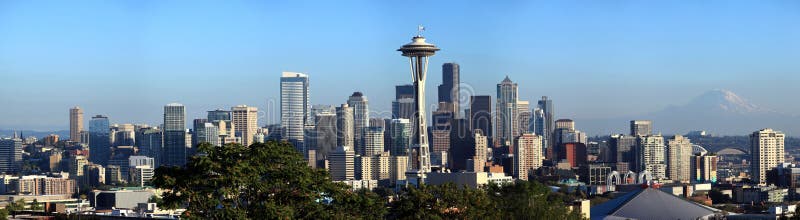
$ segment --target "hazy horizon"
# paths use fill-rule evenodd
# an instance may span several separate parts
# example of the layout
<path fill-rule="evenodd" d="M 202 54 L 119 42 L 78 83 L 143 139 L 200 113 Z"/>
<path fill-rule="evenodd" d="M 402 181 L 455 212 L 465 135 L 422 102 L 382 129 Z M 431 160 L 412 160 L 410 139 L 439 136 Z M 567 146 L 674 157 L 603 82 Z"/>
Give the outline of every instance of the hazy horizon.
<path fill-rule="evenodd" d="M 677 105 L 682 105 L 712 89 L 727 89 L 764 108 L 791 115 L 800 111 L 800 104 L 792 99 L 800 90 L 795 84 L 800 81 L 800 31 L 795 24 L 800 18 L 800 1 L 749 2 L 729 1 L 678 2 L 660 1 L 636 2 L 583 2 L 563 1 L 546 3 L 514 1 L 503 4 L 453 1 L 419 2 L 377 2 L 231 1 L 224 5 L 203 1 L 95 1 L 77 2 L 0 0 L 0 81 L 1 129 L 60 130 L 68 127 L 68 107 L 82 106 L 86 120 L 97 114 L 108 115 L 112 123 L 160 123 L 165 103 L 177 102 L 186 105 L 188 123 L 195 118 L 205 118 L 205 111 L 244 104 L 265 109 L 278 109 L 267 102 L 279 99 L 279 78 L 282 71 L 304 72 L 310 75 L 312 104 L 340 105 L 355 91 L 361 91 L 369 98 L 371 110 L 389 112 L 394 94 L 394 85 L 410 83 L 407 60 L 395 50 L 410 40 L 419 24 L 426 25 L 425 37 L 443 50 L 431 59 L 427 86 L 429 106 L 436 100 L 436 88 L 441 82 L 441 64 L 454 61 L 461 65 L 461 81 L 469 94 L 496 96 L 495 86 L 507 75 L 519 85 L 519 98 L 534 103 L 542 96 L 553 98 L 557 118 L 574 118 L 581 130 L 581 119 L 613 119 L 644 115 Z M 414 17 L 407 13 L 412 7 L 421 7 Z M 273 116 L 259 124 L 277 123 Z M 607 129 L 624 131 L 625 127 Z"/>

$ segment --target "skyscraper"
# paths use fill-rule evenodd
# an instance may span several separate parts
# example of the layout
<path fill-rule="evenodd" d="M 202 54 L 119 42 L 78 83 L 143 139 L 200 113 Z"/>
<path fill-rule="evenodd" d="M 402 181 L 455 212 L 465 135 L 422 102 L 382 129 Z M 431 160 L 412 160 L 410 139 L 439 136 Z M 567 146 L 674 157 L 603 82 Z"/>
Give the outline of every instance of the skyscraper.
<path fill-rule="evenodd" d="M 395 100 L 392 103 L 392 118 L 394 119 L 401 118 L 410 119 L 413 117 L 415 109 L 414 102 L 414 89 L 413 85 L 397 85 L 396 88 Z"/>
<path fill-rule="evenodd" d="M 638 137 L 638 157 L 639 161 L 637 166 L 638 170 L 633 170 L 636 172 L 650 171 L 654 179 L 661 179 L 666 178 L 666 170 L 664 138 L 660 135 L 647 135 Z"/>
<path fill-rule="evenodd" d="M 244 105 L 239 105 L 231 108 L 232 122 L 234 129 L 234 133 L 236 137 L 240 137 L 241 141 L 244 146 L 249 146 L 254 143 L 253 138 L 258 128 L 258 109 L 255 107 L 251 107 Z"/>
<path fill-rule="evenodd" d="M 76 106 L 70 109 L 70 141 L 77 143 L 81 142 L 81 136 L 80 134 L 82 130 L 83 132 L 83 111 L 80 107 Z"/>
<path fill-rule="evenodd" d="M 176 103 L 171 103 L 164 106 L 163 125 L 163 141 L 164 145 L 163 162 L 162 164 L 166 166 L 183 166 L 186 164 L 188 155 L 186 145 L 185 108 L 182 104 Z"/>
<path fill-rule="evenodd" d="M 111 156 L 111 149 L 110 128 L 109 121 L 108 117 L 101 115 L 97 115 L 92 117 L 90 121 L 89 128 L 90 135 L 89 139 L 90 160 L 92 163 L 99 164 L 105 166 L 110 158 Z"/>
<path fill-rule="evenodd" d="M 692 145 L 689 139 L 679 135 L 675 135 L 674 137 L 668 140 L 667 149 L 668 152 L 667 157 L 667 175 L 670 180 L 688 183 L 691 179 L 691 167 Z"/>
<path fill-rule="evenodd" d="M 491 96 L 483 95 L 479 96 L 470 96 L 470 119 L 471 129 L 474 131 L 480 129 L 487 138 L 491 138 L 493 129 L 492 123 Z"/>
<path fill-rule="evenodd" d="M 511 81 L 507 75 L 501 83 L 497 84 L 497 103 L 496 101 L 497 115 L 495 125 L 496 126 L 495 133 L 496 143 L 503 145 L 511 145 L 511 143 L 514 139 L 513 135 L 516 128 L 515 122 L 517 122 L 518 105 L 518 91 L 517 84 Z"/>
<path fill-rule="evenodd" d="M 523 101 L 518 101 L 517 117 L 516 128 L 514 133 L 514 137 L 521 135 L 523 133 L 527 133 L 534 132 L 531 130 L 532 126 L 532 112 L 530 108 L 529 101 Z"/>
<path fill-rule="evenodd" d="M 360 92 L 354 92 L 349 98 L 347 102 L 349 106 L 353 109 L 354 133 L 353 131 L 355 142 L 355 152 L 360 155 L 364 155 L 365 151 L 365 147 L 361 137 L 363 133 L 365 128 L 369 126 L 369 113 L 368 102 L 367 97 Z"/>
<path fill-rule="evenodd" d="M 483 167 L 485 166 L 485 162 L 487 162 L 489 157 L 487 156 L 488 140 L 487 136 L 483 135 L 482 130 L 474 130 L 474 138 L 475 142 L 473 161 L 473 168 L 472 168 L 474 172 L 479 172 L 483 171 Z"/>
<path fill-rule="evenodd" d="M 528 180 L 528 177 L 531 172 L 541 167 L 543 158 L 540 153 L 542 152 L 541 147 L 542 140 L 540 136 L 530 133 L 526 133 L 518 137 L 515 144 L 514 169 L 514 176 L 521 180 Z"/>
<path fill-rule="evenodd" d="M 141 136 L 136 140 L 139 144 L 139 155 L 147 156 L 153 158 L 154 158 L 155 168 L 159 167 L 162 163 L 163 145 L 163 133 L 161 129 L 155 128 L 144 128 Z"/>
<path fill-rule="evenodd" d="M 544 148 L 546 144 L 546 140 L 544 135 L 546 130 L 545 129 L 546 120 L 544 112 L 542 109 L 537 107 L 533 111 L 531 116 L 533 121 L 532 124 L 532 128 L 530 129 L 533 133 L 543 137 L 543 151 L 542 154 L 547 156 L 546 151 L 548 149 Z"/>
<path fill-rule="evenodd" d="M 543 147 L 546 151 L 551 152 L 553 151 L 549 149 L 553 147 L 553 137 L 555 114 L 554 107 L 551 100 L 546 96 L 542 96 L 542 99 L 537 102 L 537 107 L 542 110 L 543 116 L 544 116 L 543 121 L 543 133 L 539 134 L 543 139 Z M 552 157 L 554 155 L 547 155 L 548 157 Z"/>
<path fill-rule="evenodd" d="M 442 103 L 443 102 L 448 104 L 454 113 L 454 118 L 459 118 L 460 106 L 460 71 L 459 64 L 455 63 L 444 63 L 442 66 L 442 78 L 443 76 L 442 84 L 438 86 L 438 102 Z"/>
<path fill-rule="evenodd" d="M 407 155 L 410 146 L 411 136 L 411 125 L 409 119 L 399 118 L 401 119 L 392 119 L 389 127 L 391 136 L 390 137 L 392 144 L 391 155 L 396 156 L 403 156 Z"/>
<path fill-rule="evenodd" d="M 206 126 L 205 126 L 208 121 L 207 119 L 194 119 L 193 121 L 192 140 L 192 145 L 190 145 L 194 148 L 197 147 L 200 143 L 205 142 L 206 142 L 207 138 Z M 214 143 L 208 142 L 215 145 L 217 144 L 215 143 Z"/>
<path fill-rule="evenodd" d="M 353 148 L 355 144 L 354 135 L 354 130 L 353 109 L 347 104 L 342 104 L 341 106 L 336 108 L 337 142 L 337 146 L 347 146 Z"/>
<path fill-rule="evenodd" d="M 304 131 L 305 125 L 311 123 L 311 119 L 310 110 L 311 106 L 310 102 L 309 81 L 308 75 L 301 73 L 287 72 L 283 72 L 280 83 L 281 93 L 281 116 L 282 138 L 292 143 L 297 151 L 305 154 L 304 143 Z"/>
<path fill-rule="evenodd" d="M 633 120 L 631 121 L 630 122 L 630 135 L 634 136 L 638 136 L 651 135 L 652 133 L 652 121 L 646 120 Z"/>
<path fill-rule="evenodd" d="M 765 184 L 767 177 L 767 172 L 784 162 L 784 143 L 785 135 L 781 132 L 767 128 L 752 133 L 750 136 L 750 149 L 752 161 L 751 166 L 751 179 L 754 183 Z"/>
<path fill-rule="evenodd" d="M 328 159 L 330 153 L 334 151 L 337 145 L 337 120 L 336 113 L 332 111 L 327 112 L 322 112 L 315 114 L 315 140 L 316 144 L 315 148 L 317 156 L 317 160 L 323 160 Z"/>

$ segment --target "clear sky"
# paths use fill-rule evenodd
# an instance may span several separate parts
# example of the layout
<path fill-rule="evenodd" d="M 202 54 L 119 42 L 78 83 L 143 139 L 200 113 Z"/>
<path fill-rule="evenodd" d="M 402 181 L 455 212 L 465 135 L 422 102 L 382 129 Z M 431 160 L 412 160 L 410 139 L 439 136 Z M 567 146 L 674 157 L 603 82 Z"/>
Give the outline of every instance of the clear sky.
<path fill-rule="evenodd" d="M 428 86 L 428 100 L 435 100 L 435 86 L 441 82 L 441 65 L 444 61 L 461 63 L 462 81 L 474 94 L 495 95 L 495 85 L 507 75 L 519 84 L 521 99 L 534 101 L 544 94 L 554 98 L 558 117 L 605 118 L 639 114 L 686 102 L 693 97 L 711 89 L 728 89 L 762 106 L 788 113 L 800 111 L 796 96 L 800 91 L 800 1 L 625 1 L 187 1 L 140 0 L 122 1 L 54 1 L 0 0 L 0 128 L 63 129 L 68 128 L 68 108 L 77 105 L 84 107 L 86 119 L 95 114 L 107 114 L 113 123 L 160 123 L 164 104 L 178 102 L 187 105 L 187 120 L 205 117 L 205 111 L 241 104 L 257 106 L 269 115 L 277 115 L 278 106 L 267 102 L 279 98 L 279 78 L 282 71 L 305 72 L 311 76 L 312 104 L 341 104 L 353 91 L 361 91 L 369 98 L 372 109 L 389 111 L 395 85 L 410 82 L 407 61 L 395 49 L 411 40 L 419 23 L 426 26 L 425 36 L 442 49 L 432 60 Z M 278 122 L 274 118 L 266 117 L 260 124 Z"/>

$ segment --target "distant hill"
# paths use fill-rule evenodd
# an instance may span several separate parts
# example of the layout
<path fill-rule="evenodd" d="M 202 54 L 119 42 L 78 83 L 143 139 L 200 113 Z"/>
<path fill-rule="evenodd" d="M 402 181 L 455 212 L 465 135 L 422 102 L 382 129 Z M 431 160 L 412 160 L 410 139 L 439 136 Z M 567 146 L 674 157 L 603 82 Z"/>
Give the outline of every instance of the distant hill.
<path fill-rule="evenodd" d="M 612 127 L 614 132 L 627 132 L 628 121 L 635 119 L 644 120 L 652 120 L 654 124 L 654 131 L 669 134 L 684 134 L 693 130 L 705 130 L 714 134 L 725 135 L 744 135 L 763 128 L 771 128 L 782 131 L 791 136 L 800 136 L 800 128 L 796 125 L 800 124 L 800 117 L 794 116 L 763 108 L 756 105 L 728 90 L 712 90 L 700 95 L 683 105 L 670 106 L 658 111 L 642 115 L 634 115 L 622 118 L 578 120 L 579 127 L 593 135 L 605 135 Z"/>
<path fill-rule="evenodd" d="M 41 138 L 51 134 L 55 134 L 60 136 L 60 139 L 64 139 L 68 138 L 69 134 L 69 130 L 49 131 L 43 131 L 23 130 L 18 130 L 17 133 L 21 133 L 26 137 L 30 136 L 34 136 L 38 138 Z M 5 129 L 0 129 L 0 138 L 3 137 L 12 137 L 15 130 Z"/>

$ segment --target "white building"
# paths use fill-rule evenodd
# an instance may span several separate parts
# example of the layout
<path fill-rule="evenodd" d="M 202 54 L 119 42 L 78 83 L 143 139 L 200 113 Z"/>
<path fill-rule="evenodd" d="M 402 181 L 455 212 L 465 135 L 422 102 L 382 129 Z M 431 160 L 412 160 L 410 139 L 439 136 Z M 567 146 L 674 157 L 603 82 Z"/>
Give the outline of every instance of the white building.
<path fill-rule="evenodd" d="M 518 137 L 515 144 L 514 167 L 514 175 L 517 179 L 524 180 L 528 180 L 528 175 L 535 170 L 542 166 L 542 160 L 544 159 L 541 153 L 542 151 L 542 137 L 531 133 L 526 133 Z"/>
<path fill-rule="evenodd" d="M 751 178 L 754 182 L 757 180 L 759 184 L 766 184 L 767 172 L 768 171 L 773 168 L 784 162 L 784 141 L 785 135 L 781 132 L 767 128 L 754 132 L 750 135 L 751 147 L 751 156 L 752 160 L 751 167 Z"/>

